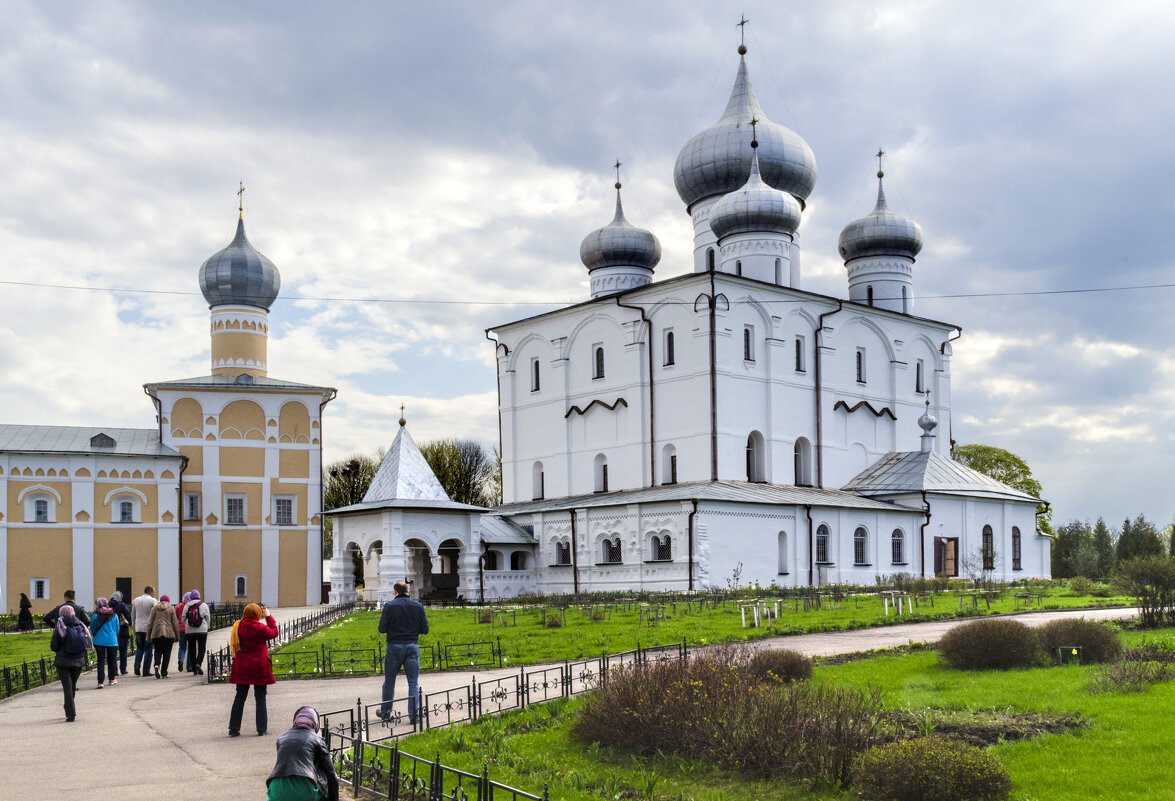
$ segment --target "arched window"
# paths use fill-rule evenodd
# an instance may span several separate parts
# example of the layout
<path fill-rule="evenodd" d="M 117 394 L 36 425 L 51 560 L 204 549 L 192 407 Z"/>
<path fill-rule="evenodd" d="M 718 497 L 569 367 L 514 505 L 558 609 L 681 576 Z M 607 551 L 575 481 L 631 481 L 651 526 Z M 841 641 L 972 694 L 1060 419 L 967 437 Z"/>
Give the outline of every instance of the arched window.
<path fill-rule="evenodd" d="M 776 285 L 782 285 L 783 281 L 782 276 L 782 259 L 776 258 L 774 263 L 775 271 L 775 281 Z"/>
<path fill-rule="evenodd" d="M 664 353 L 663 366 L 675 365 L 675 353 L 674 332 L 671 330 L 665 332 L 664 343 Z"/>
<path fill-rule="evenodd" d="M 571 565 L 571 556 L 570 543 L 563 541 L 555 543 L 555 565 Z"/>
<path fill-rule="evenodd" d="M 1021 533 L 1018 527 L 1012 526 L 1012 570 L 1022 570 L 1022 556 Z"/>
<path fill-rule="evenodd" d="M 709 248 L 707 251 L 706 261 L 707 263 L 707 269 L 710 271 L 714 271 L 715 267 L 715 252 L 713 248 Z"/>
<path fill-rule="evenodd" d="M 673 484 L 677 483 L 677 457 L 675 448 L 672 444 L 668 444 L 663 447 L 662 454 L 662 484 Z"/>
<path fill-rule="evenodd" d="M 606 564 L 618 564 L 622 563 L 621 541 L 618 536 L 610 540 L 606 539 L 602 541 L 602 562 Z"/>
<path fill-rule="evenodd" d="M 510 558 L 510 569 L 514 571 L 527 570 L 527 555 L 523 552 L 516 551 L 511 553 Z"/>
<path fill-rule="evenodd" d="M 754 332 L 752 326 L 745 326 L 743 334 L 743 340 L 744 360 L 749 361 L 754 361 Z"/>
<path fill-rule="evenodd" d="M 606 457 L 602 454 L 596 454 L 594 465 L 594 492 L 608 492 L 608 466 Z"/>
<path fill-rule="evenodd" d="M 827 525 L 822 524 L 817 528 L 816 541 L 816 563 L 829 563 L 829 546 L 830 532 Z"/>
<path fill-rule="evenodd" d="M 804 345 L 804 338 L 797 336 L 795 342 L 795 372 L 805 372 Z"/>
<path fill-rule="evenodd" d="M 765 459 L 765 443 L 762 433 L 753 430 L 748 437 L 746 445 L 746 473 L 748 482 L 766 482 Z"/>
<path fill-rule="evenodd" d="M 49 522 L 49 501 L 44 498 L 37 498 L 33 500 L 33 510 L 34 508 L 33 519 L 34 522 Z"/>
<path fill-rule="evenodd" d="M 487 571 L 496 571 L 499 569 L 498 552 L 491 550 L 484 552 L 483 559 L 483 568 Z"/>
<path fill-rule="evenodd" d="M 983 570 L 990 571 L 995 569 L 994 534 L 990 525 L 985 525 L 982 531 L 982 554 Z"/>
<path fill-rule="evenodd" d="M 924 363 L 922 359 L 918 359 L 916 362 L 916 376 L 915 385 L 916 392 L 921 393 L 925 392 L 924 379 Z"/>
<path fill-rule="evenodd" d="M 536 392 L 540 390 L 540 363 L 538 358 L 531 359 L 531 391 Z"/>
<path fill-rule="evenodd" d="M 741 259 L 736 262 L 736 276 L 742 276 L 742 268 Z"/>
<path fill-rule="evenodd" d="M 788 574 L 788 557 L 787 534 L 784 530 L 778 533 L 778 574 L 783 575 Z"/>
<path fill-rule="evenodd" d="M 672 549 L 670 536 L 667 534 L 663 536 L 652 536 L 650 543 L 650 561 L 672 561 Z"/>
<path fill-rule="evenodd" d="M 864 348 L 858 348 L 856 351 L 856 380 L 860 383 L 866 383 L 866 352 Z"/>
<path fill-rule="evenodd" d="M 605 374 L 604 363 L 604 350 L 602 346 L 596 346 L 594 350 L 594 360 L 593 379 L 603 379 Z"/>
<path fill-rule="evenodd" d="M 812 486 L 811 463 L 811 447 L 809 442 L 805 437 L 801 437 L 796 440 L 794 448 L 794 485 L 799 486 Z"/>
<path fill-rule="evenodd" d="M 867 303 L 870 307 L 874 305 L 874 295 L 873 288 L 870 284 L 867 288 Z"/>
<path fill-rule="evenodd" d="M 891 536 L 892 563 L 897 564 L 905 564 L 904 551 L 904 532 L 900 529 L 894 529 Z"/>
<path fill-rule="evenodd" d="M 867 564 L 867 530 L 863 527 L 858 527 L 854 532 L 853 545 L 854 543 L 854 564 L 859 565 Z"/>
<path fill-rule="evenodd" d="M 532 467 L 532 498 L 536 500 L 545 498 L 545 477 L 543 464 L 540 462 L 535 462 Z"/>
<path fill-rule="evenodd" d="M 128 500 L 121 500 L 118 506 L 118 522 L 125 523 L 135 522 L 135 506 L 133 502 Z"/>
<path fill-rule="evenodd" d="M 247 575 L 243 574 L 237 574 L 235 577 L 235 597 L 245 597 L 247 594 Z"/>

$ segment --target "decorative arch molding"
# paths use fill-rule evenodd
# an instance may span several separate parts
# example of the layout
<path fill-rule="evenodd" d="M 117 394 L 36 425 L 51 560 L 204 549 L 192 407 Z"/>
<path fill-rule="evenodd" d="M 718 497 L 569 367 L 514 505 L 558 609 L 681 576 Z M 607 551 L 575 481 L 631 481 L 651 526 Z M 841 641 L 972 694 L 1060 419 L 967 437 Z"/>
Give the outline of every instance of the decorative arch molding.
<path fill-rule="evenodd" d="M 943 370 L 942 358 L 943 354 L 940 351 L 939 346 L 924 333 L 920 333 L 913 338 L 912 342 L 918 342 L 924 344 L 934 363 L 934 370 L 939 371 Z"/>
<path fill-rule="evenodd" d="M 588 326 L 597 321 L 603 321 L 615 328 L 617 333 L 624 335 L 624 326 L 615 318 L 609 315 L 596 312 L 594 314 L 579 321 L 566 337 L 567 342 L 563 347 L 563 355 L 565 356 L 570 353 L 575 344 L 575 340 Z M 514 348 L 516 354 L 519 348 Z"/>
<path fill-rule="evenodd" d="M 128 486 L 124 486 L 110 491 L 104 498 L 103 506 L 109 506 L 112 499 L 118 496 L 128 494 L 138 497 L 144 506 L 148 505 L 147 496 L 140 490 Z"/>
<path fill-rule="evenodd" d="M 677 295 L 673 295 L 659 300 L 655 303 L 647 308 L 647 315 L 651 320 L 656 313 L 664 308 L 672 306 L 681 306 L 689 302 Z"/>
<path fill-rule="evenodd" d="M 801 319 L 807 323 L 809 329 L 804 333 L 810 333 L 815 330 L 818 324 L 817 318 L 805 307 L 802 307 L 791 310 L 784 318 L 784 327 L 788 328 L 793 319 Z"/>
<path fill-rule="evenodd" d="M 841 330 L 847 329 L 854 324 L 858 324 L 874 333 L 886 351 L 888 361 L 892 362 L 897 360 L 896 353 L 890 336 L 873 320 L 860 314 L 848 320 L 841 328 Z"/>
<path fill-rule="evenodd" d="M 532 332 L 526 336 L 516 344 L 512 350 L 507 347 L 507 370 L 514 370 L 518 359 L 520 355 L 527 347 L 531 343 L 537 341 L 546 345 L 549 351 L 551 344 L 550 339 L 539 334 Z"/>
<path fill-rule="evenodd" d="M 772 337 L 774 327 L 773 318 L 770 312 L 761 301 L 750 295 L 748 295 L 739 301 L 753 309 L 757 312 L 764 327 L 764 332 L 767 337 Z"/>
<path fill-rule="evenodd" d="M 878 418 L 885 416 L 896 422 L 896 414 L 888 407 L 882 407 L 880 410 L 872 406 L 871 402 L 864 400 L 860 401 L 850 407 L 846 401 L 842 400 L 838 400 L 833 406 L 833 410 L 843 409 L 848 413 L 853 413 L 859 409 L 864 408 Z"/>
<path fill-rule="evenodd" d="M 619 397 L 611 405 L 599 399 L 594 399 L 582 408 L 577 405 L 573 405 L 565 414 L 565 419 L 569 418 L 574 412 L 584 416 L 594 406 L 598 405 L 612 412 L 620 406 L 628 407 L 628 403 L 623 397 Z"/>
<path fill-rule="evenodd" d="M 62 498 L 59 492 L 51 487 L 41 484 L 37 484 L 24 488 L 18 495 L 17 502 L 22 503 L 25 497 L 32 493 L 43 492 L 52 495 L 58 504 L 62 504 Z"/>

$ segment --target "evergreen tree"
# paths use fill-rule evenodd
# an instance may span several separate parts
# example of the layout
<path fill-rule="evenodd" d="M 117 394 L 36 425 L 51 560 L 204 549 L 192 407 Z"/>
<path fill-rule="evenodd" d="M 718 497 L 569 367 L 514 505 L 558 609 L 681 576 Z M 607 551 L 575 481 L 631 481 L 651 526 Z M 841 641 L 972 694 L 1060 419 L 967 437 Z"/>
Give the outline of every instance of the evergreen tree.
<path fill-rule="evenodd" d="M 1148 556 L 1164 555 L 1167 550 L 1153 524 L 1146 520 L 1145 516 L 1140 514 L 1132 522 L 1128 517 L 1124 522 L 1115 547 L 1115 554 L 1119 563 L 1131 559 Z"/>
<path fill-rule="evenodd" d="M 1099 517 L 1093 529 L 1092 542 L 1098 557 L 1098 569 L 1097 578 L 1106 579 L 1113 574 L 1116 564 L 1113 537 L 1109 528 L 1105 523 L 1104 519 Z"/>
<path fill-rule="evenodd" d="M 1085 570 L 1096 571 L 1098 566 L 1093 544 L 1093 531 L 1087 522 L 1074 520 L 1056 528 L 1051 553 L 1052 576 L 1056 578 L 1069 578 L 1079 575 L 1086 575 Z M 1082 569 L 1078 570 L 1077 557 L 1082 554 Z M 1089 554 L 1094 554 L 1091 566 Z"/>

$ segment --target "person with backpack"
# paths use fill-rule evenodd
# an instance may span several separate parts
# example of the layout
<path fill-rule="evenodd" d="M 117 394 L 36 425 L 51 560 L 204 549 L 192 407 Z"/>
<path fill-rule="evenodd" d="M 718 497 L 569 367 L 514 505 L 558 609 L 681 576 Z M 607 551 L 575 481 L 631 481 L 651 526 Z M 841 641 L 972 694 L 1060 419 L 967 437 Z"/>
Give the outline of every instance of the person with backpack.
<path fill-rule="evenodd" d="M 115 612 L 119 619 L 118 647 L 119 675 L 126 675 L 127 671 L 128 652 L 130 637 L 130 622 L 132 618 L 132 610 L 124 601 L 121 592 L 117 590 L 110 595 L 109 605 Z"/>
<path fill-rule="evenodd" d="M 176 605 L 174 609 L 177 620 L 178 628 L 178 655 L 177 670 L 181 672 L 185 671 L 185 662 L 187 650 L 186 624 L 184 618 L 184 614 L 187 603 L 190 601 L 191 593 L 183 593 L 180 604 Z"/>
<path fill-rule="evenodd" d="M 162 595 L 159 600 L 152 608 L 148 621 L 148 633 L 154 649 L 154 674 L 156 678 L 166 678 L 173 645 L 179 636 L 177 616 L 174 608 L 169 601 L 169 595 Z"/>
<path fill-rule="evenodd" d="M 57 621 L 63 607 L 68 605 L 73 609 L 75 614 L 82 622 L 86 626 L 90 625 L 90 620 L 83 607 L 76 603 L 76 595 L 74 590 L 65 590 L 63 603 L 51 610 L 43 616 L 43 622 L 46 627 L 55 627 Z"/>
<path fill-rule="evenodd" d="M 188 668 L 196 675 L 203 675 L 202 663 L 205 655 L 207 634 L 209 629 L 210 611 L 208 604 L 201 601 L 199 590 L 194 590 L 190 593 L 191 597 L 186 607 L 184 615 L 188 644 Z"/>
<path fill-rule="evenodd" d="M 62 687 L 64 698 L 64 710 L 67 722 L 74 722 L 76 715 L 75 699 L 77 686 L 81 674 L 87 663 L 87 652 L 94 649 L 89 631 L 76 614 L 72 606 L 65 605 L 60 609 L 50 642 L 50 648 L 55 654 L 54 661 Z"/>
<path fill-rule="evenodd" d="M 113 685 L 117 684 L 117 653 L 119 624 L 117 615 L 109 605 L 107 598 L 101 597 L 96 600 L 96 610 L 91 619 L 90 628 L 93 643 L 97 652 L 98 689 L 103 689 L 107 671 L 109 669 L 109 683 Z"/>

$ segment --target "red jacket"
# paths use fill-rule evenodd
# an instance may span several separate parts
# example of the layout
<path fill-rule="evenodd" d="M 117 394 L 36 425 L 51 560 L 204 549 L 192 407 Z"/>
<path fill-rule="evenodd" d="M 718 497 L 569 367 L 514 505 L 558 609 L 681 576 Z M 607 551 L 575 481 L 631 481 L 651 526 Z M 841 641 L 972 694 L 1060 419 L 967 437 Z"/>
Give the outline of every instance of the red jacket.
<path fill-rule="evenodd" d="M 277 637 L 278 631 L 274 617 L 270 615 L 265 618 L 265 622 L 246 619 L 241 620 L 238 626 L 238 635 L 240 643 L 240 651 L 233 656 L 229 680 L 233 684 L 258 685 L 267 685 L 275 683 L 267 645 L 267 641 Z"/>

